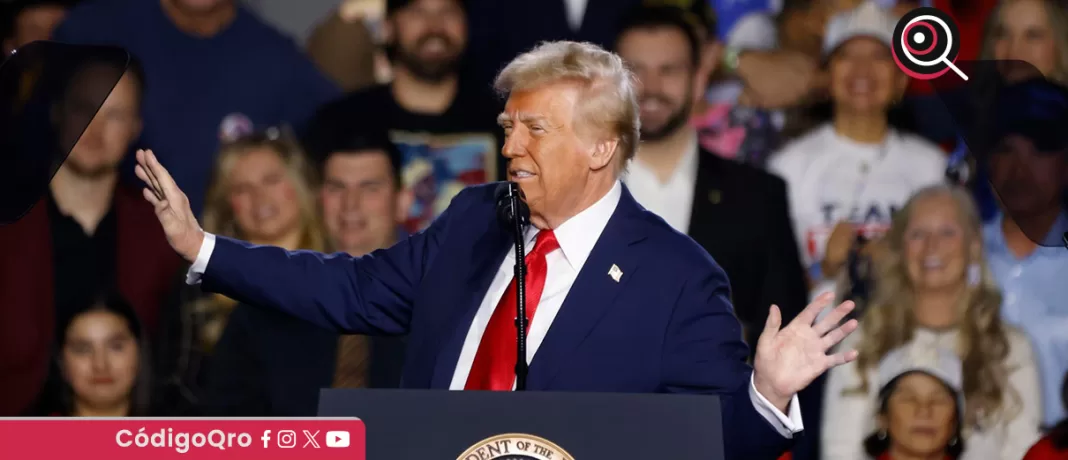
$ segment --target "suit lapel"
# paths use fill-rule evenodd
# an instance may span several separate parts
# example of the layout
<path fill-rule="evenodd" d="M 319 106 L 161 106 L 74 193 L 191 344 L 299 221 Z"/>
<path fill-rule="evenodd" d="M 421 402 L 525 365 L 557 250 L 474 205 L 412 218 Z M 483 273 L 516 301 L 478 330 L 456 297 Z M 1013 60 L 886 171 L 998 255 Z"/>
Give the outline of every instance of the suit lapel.
<path fill-rule="evenodd" d="M 545 390 L 574 350 L 580 346 L 611 307 L 630 279 L 634 277 L 638 267 L 639 253 L 629 246 L 644 238 L 640 220 L 642 210 L 624 186 L 620 202 L 580 272 L 530 365 L 528 384 L 531 390 Z M 618 281 L 610 274 L 614 265 L 620 274 Z"/>
<path fill-rule="evenodd" d="M 443 322 L 442 329 L 444 336 L 439 342 L 439 348 L 431 381 L 431 388 L 446 389 L 450 386 L 458 359 L 471 324 L 493 279 L 508 253 L 513 246 L 512 237 L 500 227 L 496 219 L 485 219 L 486 223 L 471 242 L 470 261 L 461 266 L 470 267 L 469 272 L 461 275 L 462 284 L 453 287 L 458 291 L 455 304 L 444 306 L 446 310 L 440 318 Z"/>

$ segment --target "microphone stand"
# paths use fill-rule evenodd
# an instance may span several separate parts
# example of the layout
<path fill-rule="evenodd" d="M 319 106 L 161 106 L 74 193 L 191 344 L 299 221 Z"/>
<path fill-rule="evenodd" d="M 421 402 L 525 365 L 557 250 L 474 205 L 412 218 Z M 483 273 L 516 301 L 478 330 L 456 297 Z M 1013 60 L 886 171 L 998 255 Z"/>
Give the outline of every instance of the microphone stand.
<path fill-rule="evenodd" d="M 524 240 L 525 215 L 519 195 L 518 183 L 509 183 L 508 196 L 514 228 L 514 233 L 516 262 L 514 266 L 514 275 L 516 283 L 516 315 L 515 324 L 517 332 L 517 357 L 515 369 L 516 379 L 515 391 L 525 391 L 528 368 L 526 345 L 527 345 L 527 330 L 528 322 L 526 317 L 525 278 L 526 272 Z"/>

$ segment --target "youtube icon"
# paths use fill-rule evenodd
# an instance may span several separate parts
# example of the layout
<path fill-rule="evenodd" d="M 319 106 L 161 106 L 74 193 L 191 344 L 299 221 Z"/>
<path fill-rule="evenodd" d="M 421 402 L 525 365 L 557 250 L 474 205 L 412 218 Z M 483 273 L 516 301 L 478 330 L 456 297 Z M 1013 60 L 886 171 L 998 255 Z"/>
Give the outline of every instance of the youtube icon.
<path fill-rule="evenodd" d="M 330 431 L 326 433 L 326 446 L 332 448 L 347 448 L 350 444 L 350 435 L 348 431 Z"/>

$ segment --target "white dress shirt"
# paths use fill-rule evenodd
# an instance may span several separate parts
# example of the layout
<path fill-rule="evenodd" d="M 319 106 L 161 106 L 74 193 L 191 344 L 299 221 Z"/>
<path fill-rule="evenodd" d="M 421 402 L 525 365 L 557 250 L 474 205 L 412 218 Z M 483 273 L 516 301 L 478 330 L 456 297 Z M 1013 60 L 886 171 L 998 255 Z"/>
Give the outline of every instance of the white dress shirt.
<path fill-rule="evenodd" d="M 532 361 L 573 284 L 616 208 L 622 194 L 622 183 L 616 182 L 613 188 L 597 202 L 553 230 L 560 247 L 547 255 L 547 276 L 543 292 L 529 329 L 527 349 L 528 362 Z M 450 386 L 450 390 L 463 390 L 482 337 L 491 316 L 512 278 L 515 259 L 513 246 L 497 272 L 472 322 L 462 348 Z M 749 393 L 755 408 L 785 438 L 803 430 L 799 404 L 795 395 L 788 407 L 789 416 L 781 412 L 756 391 L 751 377 Z M 203 245 L 187 276 L 187 282 L 193 284 L 198 283 L 208 264 L 215 244 L 215 235 L 206 234 Z M 533 249 L 537 229 L 532 228 L 526 233 L 528 251 Z"/>
<path fill-rule="evenodd" d="M 687 234 L 689 230 L 699 162 L 698 136 L 694 133 L 682 157 L 667 181 L 661 181 L 656 172 L 637 159 L 630 162 L 624 181 L 636 200 L 644 207 L 662 218 L 677 231 Z"/>

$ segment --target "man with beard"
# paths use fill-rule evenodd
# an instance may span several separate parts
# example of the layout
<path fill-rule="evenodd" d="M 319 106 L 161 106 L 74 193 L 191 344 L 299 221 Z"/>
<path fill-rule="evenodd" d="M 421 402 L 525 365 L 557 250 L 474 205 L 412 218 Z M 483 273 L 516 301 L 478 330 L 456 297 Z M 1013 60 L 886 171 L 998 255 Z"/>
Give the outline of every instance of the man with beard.
<path fill-rule="evenodd" d="M 786 318 L 793 318 L 804 308 L 807 298 L 805 277 L 789 215 L 785 183 L 780 179 L 752 166 L 724 158 L 699 146 L 697 129 L 688 123 L 694 105 L 703 94 L 709 76 L 698 69 L 701 40 L 696 28 L 709 26 L 690 13 L 673 7 L 651 7 L 634 10 L 622 25 L 615 49 L 638 77 L 642 143 L 623 180 L 641 205 L 660 216 L 677 231 L 687 234 L 706 249 L 728 276 L 735 313 L 743 327 L 743 337 L 754 354 L 762 325 L 768 318 L 767 305 L 778 305 Z M 819 378 L 799 394 L 801 405 L 811 409 L 803 416 L 807 432 L 818 433 L 823 378 Z M 816 458 L 810 452 L 816 444 L 808 434 L 795 448 L 794 454 L 806 458 Z"/>
<path fill-rule="evenodd" d="M 56 41 L 80 44 L 121 46 L 140 59 L 152 84 L 146 87 L 144 110 L 145 127 L 139 145 L 153 148 L 184 189 L 189 190 L 194 213 L 200 214 L 218 145 L 246 125 L 262 128 L 287 124 L 300 130 L 320 105 L 339 96 L 339 89 L 323 76 L 292 41 L 259 19 L 237 0 L 86 0 L 71 11 L 52 36 Z M 133 169 L 130 165 L 122 169 L 126 174 Z"/>
<path fill-rule="evenodd" d="M 1002 316 L 1005 321 L 1022 329 L 1030 335 L 1041 372 L 1044 402 L 1057 401 L 1061 379 L 1068 370 L 1068 305 L 1068 284 L 1064 281 L 1068 270 L 1068 255 L 1063 238 L 1068 227 L 1064 198 L 1068 181 L 1068 139 L 1063 128 L 1068 121 L 1068 88 L 1039 77 L 999 91 L 995 114 L 996 119 L 995 142 L 985 163 L 989 170 L 990 181 L 999 199 L 1002 213 L 984 226 L 983 234 L 990 267 L 1003 292 Z M 1064 408 L 1048 402 L 1045 407 L 1044 424 L 1050 428 L 1065 416 Z"/>
<path fill-rule="evenodd" d="M 499 153 L 503 144 L 499 128 L 493 123 L 501 107 L 480 84 L 462 81 L 458 69 L 468 41 L 464 2 L 460 0 L 388 0 L 387 5 L 387 53 L 391 60 L 394 79 L 391 84 L 376 86 L 353 93 L 322 108 L 313 124 L 331 124 L 333 120 L 344 120 L 352 126 L 384 126 L 402 153 L 402 177 L 404 185 L 415 195 L 404 226 L 409 231 L 417 231 L 426 227 L 464 186 L 496 180 L 503 175 L 504 162 Z"/>
<path fill-rule="evenodd" d="M 625 182 L 640 204 L 660 216 L 675 229 L 689 235 L 704 247 L 728 274 L 736 313 L 744 326 L 747 341 L 752 347 L 767 316 L 767 305 L 777 304 L 790 319 L 805 306 L 807 294 L 797 246 L 792 235 L 783 181 L 755 168 L 724 159 L 698 146 L 696 130 L 688 124 L 693 107 L 706 85 L 707 76 L 698 71 L 700 42 L 693 19 L 683 10 L 671 7 L 649 7 L 636 10 L 626 18 L 616 44 L 617 51 L 638 76 L 642 144 L 625 177 Z"/>
<path fill-rule="evenodd" d="M 52 341 L 58 318 L 69 317 L 70 310 L 105 292 L 119 292 L 135 308 L 147 334 L 158 346 L 165 320 L 162 304 L 183 264 L 169 249 L 164 235 L 153 222 L 153 208 L 142 201 L 140 190 L 119 184 L 119 163 L 141 130 L 140 107 L 144 77 L 136 61 L 124 72 L 116 63 L 91 61 L 70 77 L 73 84 L 53 110 L 58 138 L 74 148 L 52 179 L 48 192 L 23 218 L 13 224 L 0 227 L 0 362 L 0 416 L 23 415 L 46 381 L 52 357 Z M 101 88 L 112 85 L 122 75 L 101 106 Z"/>

